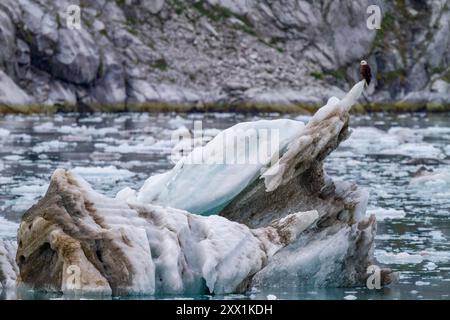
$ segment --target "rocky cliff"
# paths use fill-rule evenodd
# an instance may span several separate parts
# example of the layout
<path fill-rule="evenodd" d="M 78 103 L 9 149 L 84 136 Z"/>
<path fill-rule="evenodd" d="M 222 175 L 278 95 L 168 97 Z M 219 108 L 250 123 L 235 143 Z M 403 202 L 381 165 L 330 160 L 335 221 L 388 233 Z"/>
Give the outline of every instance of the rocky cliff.
<path fill-rule="evenodd" d="M 365 100 L 366 105 L 375 109 L 394 102 L 398 107 L 440 109 L 448 107 L 450 102 L 450 2 L 445 0 L 350 1 L 250 0 L 1 0 L 0 9 L 0 111 L 107 110 L 215 109 L 260 108 L 271 110 L 299 111 L 322 104 L 326 94 L 343 95 L 341 89 L 358 79 L 358 63 L 363 58 L 369 61 L 375 76 Z M 380 5 L 382 15 L 381 30 L 367 29 L 367 7 L 372 4 Z M 74 4 L 80 7 L 81 29 L 69 29 L 67 8 Z"/>

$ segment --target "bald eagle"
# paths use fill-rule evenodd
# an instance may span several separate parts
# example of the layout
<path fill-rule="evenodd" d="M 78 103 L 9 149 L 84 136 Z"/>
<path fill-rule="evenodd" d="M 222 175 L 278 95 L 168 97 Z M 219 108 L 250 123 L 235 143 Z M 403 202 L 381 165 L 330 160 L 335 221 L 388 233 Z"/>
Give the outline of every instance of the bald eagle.
<path fill-rule="evenodd" d="M 371 71 L 370 67 L 366 61 L 364 60 L 362 60 L 360 64 L 360 74 L 363 79 L 365 79 L 367 86 L 369 86 L 371 81 Z"/>

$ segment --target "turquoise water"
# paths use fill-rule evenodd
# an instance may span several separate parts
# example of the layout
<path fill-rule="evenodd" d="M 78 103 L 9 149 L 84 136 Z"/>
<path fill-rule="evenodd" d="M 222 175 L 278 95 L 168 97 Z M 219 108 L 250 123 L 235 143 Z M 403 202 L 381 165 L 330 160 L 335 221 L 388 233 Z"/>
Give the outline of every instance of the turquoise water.
<path fill-rule="evenodd" d="M 370 290 L 366 288 L 271 288 L 269 292 L 251 292 L 240 295 L 212 296 L 168 296 L 118 297 L 118 299 L 265 299 L 269 293 L 281 299 L 398 299 L 450 299 L 450 222 L 450 177 L 450 134 L 450 114 L 429 115 L 423 114 L 393 115 L 375 114 L 370 116 L 354 116 L 350 124 L 354 131 L 350 140 L 343 144 L 327 159 L 326 170 L 331 176 L 356 182 L 370 191 L 368 213 L 380 214 L 376 244 L 376 257 L 394 270 L 400 272 L 399 283 L 380 290 Z M 287 117 L 307 120 L 306 116 L 270 114 L 251 115 L 219 114 L 136 114 L 96 114 L 92 115 L 74 114 L 60 115 L 0 116 L 0 127 L 4 130 L 0 137 L 0 217 L 18 223 L 23 212 L 45 192 L 50 175 L 57 168 L 76 168 L 95 188 L 110 196 L 126 186 L 138 188 L 149 175 L 169 169 L 172 165 L 169 160 L 171 149 L 171 133 L 182 125 L 191 130 L 194 120 L 201 120 L 204 128 L 211 137 L 219 131 L 241 121 Z M 111 298 L 94 296 L 64 296 L 21 290 L 9 290 L 0 293 L 1 299 L 48 299 Z M 441 173 L 425 184 L 415 183 L 414 175 L 421 169 Z M 108 167 L 99 173 L 93 173 L 88 167 Z M 14 233 L 5 231 L 0 238 L 14 238 Z"/>

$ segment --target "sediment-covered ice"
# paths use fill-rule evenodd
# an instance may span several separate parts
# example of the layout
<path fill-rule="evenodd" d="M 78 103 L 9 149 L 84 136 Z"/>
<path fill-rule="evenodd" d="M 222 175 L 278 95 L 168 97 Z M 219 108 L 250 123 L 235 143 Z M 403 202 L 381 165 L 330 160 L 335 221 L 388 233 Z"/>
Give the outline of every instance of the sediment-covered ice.
<path fill-rule="evenodd" d="M 318 220 L 318 213 L 314 211 L 294 213 L 263 228 L 253 229 L 219 216 L 202 217 L 185 211 L 148 204 L 126 202 L 106 197 L 93 191 L 88 183 L 74 173 L 58 169 L 52 177 L 47 195 L 24 215 L 18 234 L 19 244 L 17 259 L 22 282 L 34 288 L 67 292 L 73 290 L 103 293 L 132 293 L 136 294 L 175 293 L 228 293 L 246 289 L 251 277 L 263 267 L 273 254 L 296 239 L 301 233 Z M 78 270 L 81 278 L 73 284 L 69 274 Z"/>

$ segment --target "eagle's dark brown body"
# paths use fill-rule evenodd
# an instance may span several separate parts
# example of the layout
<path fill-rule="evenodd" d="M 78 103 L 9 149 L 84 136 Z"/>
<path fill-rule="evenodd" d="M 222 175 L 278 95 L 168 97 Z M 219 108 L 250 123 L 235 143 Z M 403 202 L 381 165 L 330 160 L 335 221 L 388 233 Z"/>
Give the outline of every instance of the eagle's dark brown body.
<path fill-rule="evenodd" d="M 360 74 L 362 78 L 366 81 L 368 87 L 370 85 L 372 74 L 371 76 L 371 71 L 370 67 L 367 63 L 365 64 L 361 64 L 360 67 Z"/>

